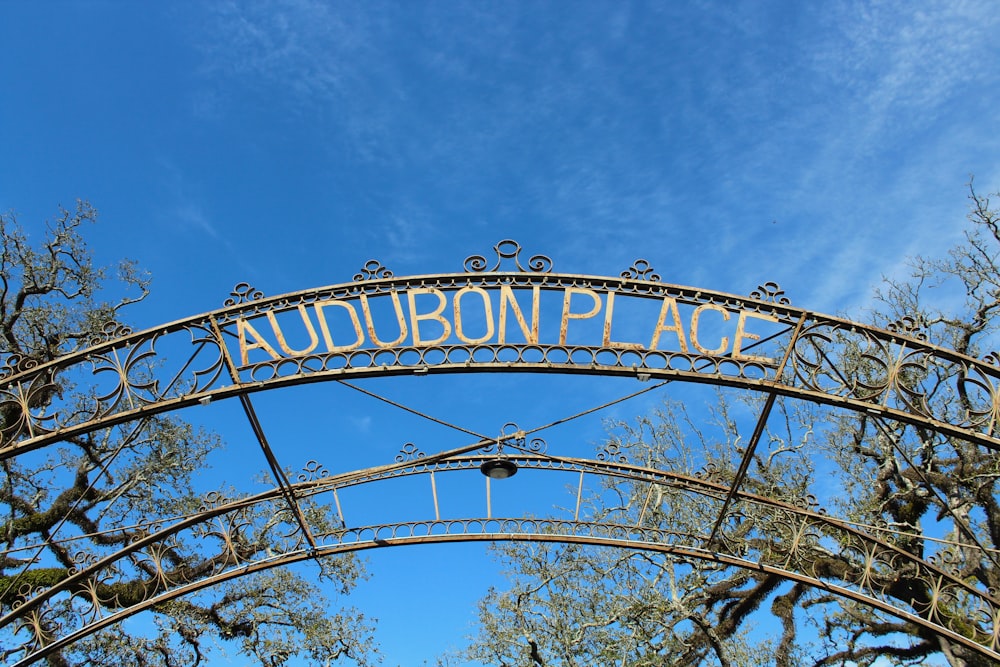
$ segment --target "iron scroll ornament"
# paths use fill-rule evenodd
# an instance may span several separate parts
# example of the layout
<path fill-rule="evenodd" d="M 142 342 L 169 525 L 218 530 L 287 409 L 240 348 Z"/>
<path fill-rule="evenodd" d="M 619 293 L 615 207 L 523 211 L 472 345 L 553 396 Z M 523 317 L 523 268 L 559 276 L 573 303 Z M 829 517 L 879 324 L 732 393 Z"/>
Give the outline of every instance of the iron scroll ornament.
<path fill-rule="evenodd" d="M 553 264 L 551 259 L 544 255 L 534 255 L 527 260 L 527 269 L 521 265 L 519 257 L 521 250 L 520 244 L 510 239 L 501 241 L 493 247 L 497 256 L 495 264 L 488 270 L 489 262 L 484 255 L 472 255 L 463 262 L 466 272 L 474 273 L 497 272 L 503 266 L 513 265 L 517 271 L 523 272 L 527 271 L 547 273 L 551 272 Z"/>

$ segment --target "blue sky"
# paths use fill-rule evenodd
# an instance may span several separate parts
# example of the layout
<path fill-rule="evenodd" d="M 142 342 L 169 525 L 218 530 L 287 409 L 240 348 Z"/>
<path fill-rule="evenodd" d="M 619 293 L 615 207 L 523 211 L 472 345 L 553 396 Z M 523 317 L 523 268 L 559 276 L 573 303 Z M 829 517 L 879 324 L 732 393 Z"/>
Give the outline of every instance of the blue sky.
<path fill-rule="evenodd" d="M 350 280 L 366 260 L 376 258 L 398 275 L 458 271 L 465 256 L 486 253 L 501 239 L 516 238 L 529 253 L 547 253 L 559 271 L 617 275 L 639 257 L 647 258 L 666 281 L 745 294 L 767 280 L 779 282 L 795 304 L 823 312 L 860 314 L 882 275 L 901 275 L 907 255 L 937 255 L 961 236 L 970 174 L 981 192 L 1000 190 L 1000 16 L 990 2 L 316 2 L 309 0 L 234 3 L 0 2 L 0 209 L 15 211 L 29 232 L 77 198 L 88 198 L 103 214 L 89 238 L 101 263 L 133 256 L 154 275 L 153 295 L 132 312 L 137 328 L 218 308 L 236 283 L 246 280 L 269 295 Z M 425 614 L 420 594 L 393 600 L 384 591 L 415 584 L 400 572 L 436 560 L 404 550 L 371 557 L 373 614 L 387 620 L 386 663 L 414 664 L 459 638 L 490 562 L 455 549 L 475 580 L 456 589 L 440 623 L 414 622 L 408 614 Z M 345 434 L 367 437 L 382 408 L 368 406 L 338 421 Z M 537 405 L 526 401 L 508 412 L 528 423 Z M 439 634 L 405 649 L 406 632 L 433 633 Z M 281 397 L 261 398 L 267 409 L 281 410 Z M 393 440 L 371 462 L 391 460 Z M 414 392 L 432 410 L 441 398 Z M 406 385 L 378 385 L 409 397 Z M 431 568 L 428 582 L 448 577 Z"/>

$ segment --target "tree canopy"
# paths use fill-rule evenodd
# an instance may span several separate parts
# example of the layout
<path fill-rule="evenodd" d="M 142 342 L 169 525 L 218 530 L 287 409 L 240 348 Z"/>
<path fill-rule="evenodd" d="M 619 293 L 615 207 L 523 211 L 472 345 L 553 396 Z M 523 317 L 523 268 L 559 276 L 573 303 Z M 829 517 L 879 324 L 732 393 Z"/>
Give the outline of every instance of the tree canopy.
<path fill-rule="evenodd" d="M 9 613 L 37 586 L 50 586 L 72 575 L 80 566 L 140 539 L 156 528 L 155 519 L 186 516 L 205 504 L 205 492 L 196 488 L 193 476 L 207 465 L 208 453 L 223 446 L 221 439 L 174 416 L 153 416 L 124 427 L 112 427 L 72 437 L 35 455 L 2 460 L 3 480 L 0 486 L 0 612 Z M 365 573 L 356 558 L 324 559 L 309 578 L 288 569 L 252 574 L 201 593 L 154 607 L 144 626 L 116 624 L 47 657 L 51 665 L 198 665 L 216 645 L 234 649 L 256 663 L 273 667 L 297 656 L 317 665 L 348 656 L 363 666 L 377 659 L 370 622 L 355 609 L 334 609 L 314 582 L 325 581 L 345 595 Z M 3 249 L 0 255 L 0 364 L 13 371 L 33 367 L 127 330 L 126 310 L 149 294 L 149 278 L 131 261 L 108 268 L 95 266 L 85 241 L 84 227 L 97 219 L 96 209 L 81 200 L 73 210 L 61 209 L 40 240 L 29 238 L 12 213 L 0 216 Z M 117 566 L 114 577 L 98 585 L 91 598 L 112 611 L 149 598 L 170 583 L 208 572 L 237 558 L 247 559 L 266 552 L 278 537 L 278 517 L 245 514 L 240 532 L 232 532 L 228 543 L 210 539 L 177 540 L 163 547 L 156 562 L 134 558 Z M 62 623 L 79 614 L 79 599 L 69 595 L 55 611 L 0 627 L 0 661 L 8 662 L 20 656 L 26 636 L 43 645 Z M 58 373 L 45 377 L 45 390 L 32 393 L 36 409 L 57 396 L 66 402 L 80 389 Z M 0 411 L 0 433 L 14 439 L 25 426 L 16 407 L 5 403 Z"/>
<path fill-rule="evenodd" d="M 463 657 L 495 665 L 776 665 L 799 665 L 948 664 L 954 667 L 985 666 L 992 661 L 933 632 L 814 586 L 756 569 L 653 553 L 575 545 L 511 543 L 495 546 L 496 557 L 511 580 L 510 588 L 491 590 L 479 605 L 480 629 Z M 837 516 L 993 597 L 1000 588 L 1000 507 L 997 500 L 1000 452 L 925 428 L 788 399 L 779 399 L 739 488 Z M 880 328 L 905 320 L 912 335 L 976 358 L 995 351 L 1000 320 L 1000 215 L 970 186 L 971 211 L 964 241 L 944 257 L 912 259 L 909 278 L 887 279 L 877 292 L 869 317 Z M 717 402 L 704 409 L 671 399 L 655 414 L 612 426 L 612 443 L 631 459 L 652 467 L 734 482 L 750 435 L 743 414 L 759 414 L 764 397 L 720 391 Z M 960 630 L 964 636 L 988 639 L 991 625 L 967 599 L 931 600 L 940 593 L 934 578 L 910 566 L 865 568 L 865 553 L 848 550 L 839 536 L 816 528 L 800 538 L 788 561 L 802 572 L 836 572 L 846 580 L 869 577 L 865 584 L 901 606 Z M 590 511 L 595 519 L 694 534 L 709 534 L 713 513 L 678 490 L 618 480 L 591 494 Z M 772 552 L 790 540 L 793 527 L 737 504 L 727 523 L 729 542 L 718 547 L 739 554 Z M 931 391 L 924 400 L 940 403 L 938 414 L 963 415 L 975 410 L 962 382 L 941 366 L 905 367 L 900 372 L 918 374 Z M 860 384 L 885 371 L 864 349 L 856 349 L 844 374 Z M 770 538 L 749 527 L 769 524 Z"/>

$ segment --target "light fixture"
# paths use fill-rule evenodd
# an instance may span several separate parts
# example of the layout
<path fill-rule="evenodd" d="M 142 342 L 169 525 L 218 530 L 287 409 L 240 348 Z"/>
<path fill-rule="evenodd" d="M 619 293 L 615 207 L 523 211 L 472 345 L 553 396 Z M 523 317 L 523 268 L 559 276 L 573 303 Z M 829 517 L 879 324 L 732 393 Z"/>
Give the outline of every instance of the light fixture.
<path fill-rule="evenodd" d="M 210 404 L 212 399 L 211 395 L 207 395 L 202 397 L 198 399 L 199 404 L 205 406 Z"/>
<path fill-rule="evenodd" d="M 518 469 L 517 464 L 504 456 L 504 442 L 512 440 L 523 443 L 524 433 L 519 430 L 513 433 L 507 433 L 509 427 L 517 428 L 515 424 L 509 423 L 503 427 L 500 437 L 495 441 L 497 445 L 497 453 L 495 457 L 485 461 L 480 466 L 480 472 L 490 479 L 506 479 L 515 475 Z"/>
<path fill-rule="evenodd" d="M 650 374 L 645 372 L 639 372 L 636 376 L 639 382 L 646 382 L 650 380 Z"/>
<path fill-rule="evenodd" d="M 491 459 L 481 464 L 480 469 L 483 474 L 491 479 L 505 479 L 511 477 L 516 474 L 518 468 L 514 462 L 499 455 L 497 458 Z"/>

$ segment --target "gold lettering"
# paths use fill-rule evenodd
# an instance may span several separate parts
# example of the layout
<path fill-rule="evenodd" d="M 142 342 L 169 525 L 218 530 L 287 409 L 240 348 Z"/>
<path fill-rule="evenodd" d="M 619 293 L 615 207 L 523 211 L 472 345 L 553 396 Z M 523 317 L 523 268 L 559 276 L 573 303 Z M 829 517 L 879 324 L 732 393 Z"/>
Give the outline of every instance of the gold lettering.
<path fill-rule="evenodd" d="M 729 346 L 729 339 L 726 335 L 721 338 L 720 347 L 713 349 L 707 349 L 700 344 L 699 337 L 699 322 L 700 316 L 704 311 L 709 310 L 721 313 L 724 321 L 730 320 L 730 312 L 718 305 L 714 304 L 702 304 L 695 309 L 691 318 L 690 331 L 690 337 L 692 345 L 701 353 L 707 355 L 723 355 Z"/>
<path fill-rule="evenodd" d="M 759 319 L 768 322 L 777 323 L 779 319 L 770 315 L 742 310 L 739 314 L 732 355 L 734 359 L 748 361 L 752 361 L 764 363 L 774 363 L 774 359 L 765 356 L 751 355 L 742 353 L 742 347 L 744 339 L 751 340 L 759 340 L 759 334 L 747 333 L 745 329 L 746 318 L 752 318 Z"/>
<path fill-rule="evenodd" d="M 364 333 L 358 316 L 353 306 L 349 303 L 336 300 L 315 302 L 314 306 L 320 326 L 321 331 L 328 353 L 341 352 L 353 350 L 361 346 L 364 341 Z M 353 327 L 356 338 L 355 342 L 349 345 L 335 346 L 329 327 L 324 309 L 331 306 L 341 307 L 347 311 Z"/>
<path fill-rule="evenodd" d="M 443 292 L 435 288 L 418 288 L 408 290 L 407 294 L 409 305 L 412 330 L 413 346 L 419 346 L 423 345 L 432 346 L 444 342 L 451 334 L 451 324 L 441 315 L 447 304 L 447 299 Z M 439 337 L 431 341 L 424 341 L 420 340 L 419 321 L 436 320 L 442 324 L 443 332 Z M 421 294 L 436 295 L 439 301 L 437 307 L 429 313 L 418 314 L 416 310 L 416 296 Z"/>
<path fill-rule="evenodd" d="M 395 341 L 389 342 L 382 341 L 377 337 L 367 295 L 361 294 L 360 299 L 368 333 L 371 340 L 375 345 L 381 348 L 388 348 L 393 347 L 403 342 L 408 335 L 408 331 L 399 297 L 397 291 L 391 291 L 390 294 L 400 330 L 400 335 Z"/>
<path fill-rule="evenodd" d="M 512 288 L 508 285 L 501 285 L 500 290 L 499 335 L 499 344 L 504 345 L 506 341 L 507 305 L 509 305 L 520 328 L 528 344 L 537 345 L 539 332 L 539 315 L 540 289 L 537 285 L 532 287 L 532 317 L 530 330 L 519 305 L 515 299 Z"/>
<path fill-rule="evenodd" d="M 272 359 L 279 359 L 280 355 L 273 348 L 245 318 L 238 318 L 236 323 L 242 363 L 244 367 L 249 364 L 248 355 L 248 351 L 256 349 L 261 349 L 270 355 Z M 248 334 L 254 339 L 254 343 L 248 344 L 247 339 Z"/>
<path fill-rule="evenodd" d="M 266 316 L 270 323 L 281 349 L 287 354 L 293 356 L 305 355 L 310 353 L 318 346 L 319 340 L 316 332 L 311 320 L 308 315 L 304 304 L 299 304 L 297 308 L 309 335 L 310 343 L 307 348 L 300 350 L 292 349 L 288 344 L 285 338 L 282 330 L 273 311 L 266 312 Z"/>
<path fill-rule="evenodd" d="M 493 319 L 492 306 L 489 293 L 484 289 L 477 287 L 465 287 L 455 293 L 453 306 L 454 312 L 454 323 L 456 336 L 464 343 L 473 345 L 483 343 L 489 341 L 493 336 L 495 332 L 495 325 Z M 483 302 L 485 319 L 487 327 L 485 335 L 479 338 L 471 339 L 465 335 L 463 328 L 460 303 L 462 296 L 467 293 L 479 294 Z"/>
<path fill-rule="evenodd" d="M 684 353 L 688 353 L 688 348 L 676 301 L 671 297 L 664 297 L 656 327 L 653 334 L 649 349 L 653 350 L 657 349 L 660 337 L 663 332 L 674 332 L 677 337 L 680 351 Z M 665 326 L 668 315 L 672 315 L 673 324 L 670 326 Z"/>
<path fill-rule="evenodd" d="M 607 297 L 607 304 L 605 314 L 603 337 L 602 343 L 604 347 L 620 349 L 640 349 L 642 344 L 623 342 L 614 342 L 610 340 L 612 323 L 615 292 L 609 291 Z"/>
<path fill-rule="evenodd" d="M 565 290 L 560 328 L 559 345 L 566 345 L 568 322 L 571 319 L 587 319 L 596 315 L 601 310 L 601 302 L 600 295 L 592 290 L 581 288 L 570 287 Z M 571 298 L 573 294 L 582 294 L 590 296 L 593 300 L 594 304 L 590 311 L 584 313 L 573 313 L 570 309 Z"/>

